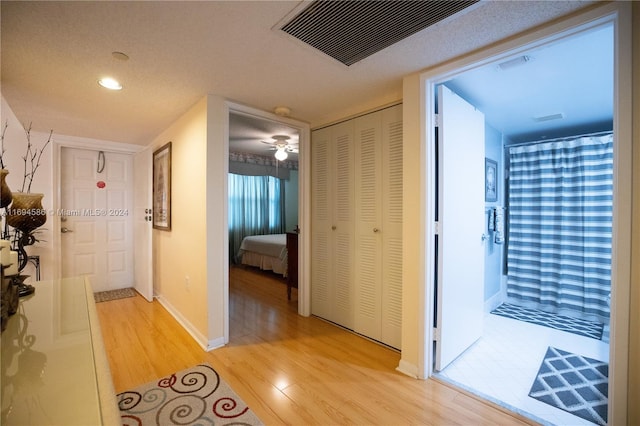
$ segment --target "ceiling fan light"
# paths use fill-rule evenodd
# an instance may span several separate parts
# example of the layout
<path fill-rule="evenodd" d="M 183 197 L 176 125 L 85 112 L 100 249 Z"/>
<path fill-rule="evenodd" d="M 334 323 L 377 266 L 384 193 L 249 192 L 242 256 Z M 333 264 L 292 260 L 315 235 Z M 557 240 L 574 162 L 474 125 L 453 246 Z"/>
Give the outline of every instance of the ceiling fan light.
<path fill-rule="evenodd" d="M 287 159 L 288 155 L 284 148 L 278 148 L 274 154 L 276 159 L 280 161 L 283 161 Z"/>
<path fill-rule="evenodd" d="M 101 78 L 98 82 L 101 86 L 110 90 L 121 90 L 122 86 L 118 81 L 114 79 L 109 77 Z"/>

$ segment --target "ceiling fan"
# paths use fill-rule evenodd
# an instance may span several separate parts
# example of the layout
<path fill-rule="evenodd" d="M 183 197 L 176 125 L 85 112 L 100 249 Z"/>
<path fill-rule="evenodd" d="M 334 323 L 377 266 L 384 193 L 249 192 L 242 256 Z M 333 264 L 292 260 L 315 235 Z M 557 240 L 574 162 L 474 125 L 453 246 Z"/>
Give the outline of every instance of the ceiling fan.
<path fill-rule="evenodd" d="M 290 136 L 284 135 L 274 135 L 272 137 L 273 141 L 261 141 L 261 142 L 271 146 L 270 150 L 275 150 L 275 158 L 280 161 L 284 161 L 288 157 L 288 153 L 299 153 L 298 143 L 293 143 L 289 142 Z"/>

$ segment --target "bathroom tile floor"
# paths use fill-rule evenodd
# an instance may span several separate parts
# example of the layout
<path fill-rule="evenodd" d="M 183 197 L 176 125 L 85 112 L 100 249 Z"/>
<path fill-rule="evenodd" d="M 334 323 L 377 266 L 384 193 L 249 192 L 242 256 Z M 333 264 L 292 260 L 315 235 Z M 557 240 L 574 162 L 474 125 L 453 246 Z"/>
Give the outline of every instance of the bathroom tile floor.
<path fill-rule="evenodd" d="M 609 354 L 608 344 L 598 340 L 487 313 L 485 317 L 483 336 L 466 351 L 436 376 L 453 383 L 544 424 L 557 425 L 592 425 L 592 423 L 532 398 L 528 394 L 540 367 L 541 362 L 549 346 L 602 361 L 608 362 Z"/>

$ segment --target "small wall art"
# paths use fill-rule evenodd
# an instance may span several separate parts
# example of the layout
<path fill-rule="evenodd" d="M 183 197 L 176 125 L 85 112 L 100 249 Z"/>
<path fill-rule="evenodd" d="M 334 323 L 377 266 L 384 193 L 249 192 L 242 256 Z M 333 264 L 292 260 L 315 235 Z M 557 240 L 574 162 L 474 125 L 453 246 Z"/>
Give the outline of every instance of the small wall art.
<path fill-rule="evenodd" d="M 153 152 L 153 228 L 161 230 L 171 231 L 171 142 L 168 143 Z"/>
<path fill-rule="evenodd" d="M 493 160 L 486 158 L 485 161 L 485 202 L 496 202 L 498 197 L 498 177 L 497 162 Z"/>

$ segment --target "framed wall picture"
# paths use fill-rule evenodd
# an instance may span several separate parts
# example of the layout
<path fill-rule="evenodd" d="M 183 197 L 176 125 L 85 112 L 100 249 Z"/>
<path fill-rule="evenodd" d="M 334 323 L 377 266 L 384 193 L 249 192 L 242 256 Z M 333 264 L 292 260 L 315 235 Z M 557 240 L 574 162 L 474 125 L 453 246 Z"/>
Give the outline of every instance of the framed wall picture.
<path fill-rule="evenodd" d="M 153 228 L 157 229 L 171 231 L 171 142 L 168 143 L 156 150 L 153 154 Z"/>
<path fill-rule="evenodd" d="M 493 160 L 486 158 L 485 161 L 485 202 L 493 202 L 497 201 L 498 195 L 498 177 L 497 162 Z"/>

